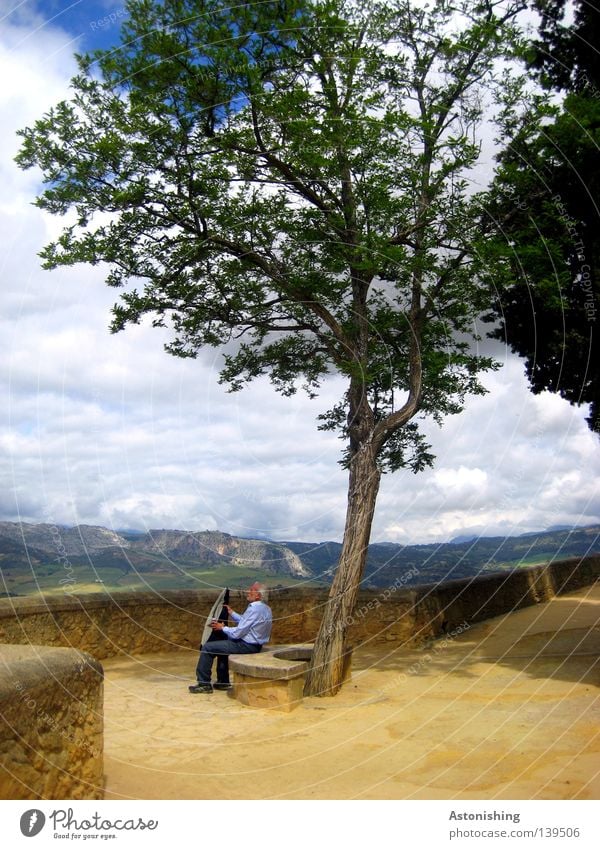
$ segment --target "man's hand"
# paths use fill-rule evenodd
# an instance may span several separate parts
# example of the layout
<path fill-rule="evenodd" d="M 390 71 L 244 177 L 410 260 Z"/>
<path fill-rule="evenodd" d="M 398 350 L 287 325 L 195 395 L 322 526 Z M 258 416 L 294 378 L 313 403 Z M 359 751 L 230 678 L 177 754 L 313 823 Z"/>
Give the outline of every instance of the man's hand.
<path fill-rule="evenodd" d="M 224 605 L 230 617 L 234 612 L 232 607 L 228 605 Z"/>
<path fill-rule="evenodd" d="M 214 620 L 210 623 L 210 627 L 214 630 L 222 630 L 224 626 L 223 623 Z"/>

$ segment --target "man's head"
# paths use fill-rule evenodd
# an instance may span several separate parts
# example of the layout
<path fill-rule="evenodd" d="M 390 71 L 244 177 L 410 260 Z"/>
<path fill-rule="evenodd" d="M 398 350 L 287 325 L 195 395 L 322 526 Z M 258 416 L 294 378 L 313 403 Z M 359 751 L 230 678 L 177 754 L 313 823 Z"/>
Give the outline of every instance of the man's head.
<path fill-rule="evenodd" d="M 256 582 L 250 586 L 247 591 L 247 597 L 249 602 L 259 601 L 260 600 L 266 602 L 267 600 L 267 589 L 265 585 L 258 582 Z"/>

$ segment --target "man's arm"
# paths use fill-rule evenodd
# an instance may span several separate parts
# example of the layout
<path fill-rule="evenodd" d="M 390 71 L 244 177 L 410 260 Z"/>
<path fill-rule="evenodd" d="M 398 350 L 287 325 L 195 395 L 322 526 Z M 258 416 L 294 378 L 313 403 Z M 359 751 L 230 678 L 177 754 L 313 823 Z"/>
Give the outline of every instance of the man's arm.
<path fill-rule="evenodd" d="M 237 627 L 224 626 L 222 630 L 229 637 L 233 639 L 243 639 L 252 628 L 256 624 L 263 621 L 263 617 L 260 612 L 250 605 L 243 615 L 236 620 Z"/>
<path fill-rule="evenodd" d="M 239 622 L 242 617 L 241 614 L 239 614 L 232 609 L 230 605 L 224 605 L 224 606 L 228 612 L 228 615 L 230 619 L 231 619 L 235 622 Z"/>

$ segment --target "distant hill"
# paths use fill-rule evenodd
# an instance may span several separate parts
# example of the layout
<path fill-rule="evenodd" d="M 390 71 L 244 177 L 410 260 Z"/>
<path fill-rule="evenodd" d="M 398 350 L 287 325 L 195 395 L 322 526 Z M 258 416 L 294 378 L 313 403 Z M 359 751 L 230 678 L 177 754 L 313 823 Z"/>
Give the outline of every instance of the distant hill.
<path fill-rule="evenodd" d="M 381 563 L 373 579 L 377 585 L 386 585 L 401 561 L 406 568 L 420 570 L 410 583 L 423 583 L 421 576 L 427 576 L 427 582 L 441 582 L 452 579 L 470 577 L 482 573 L 495 572 L 600 552 L 600 524 L 570 530 L 544 531 L 513 537 L 483 537 L 459 543 L 439 545 L 415 546 L 401 553 L 399 559 Z"/>
<path fill-rule="evenodd" d="M 89 591 L 127 589 L 197 588 L 247 585 L 249 580 L 264 580 L 274 586 L 294 585 L 298 582 L 325 585 L 329 583 L 341 551 L 340 543 L 330 541 L 318 543 L 289 542 L 275 543 L 260 539 L 246 539 L 215 531 L 154 530 L 144 533 L 133 531 L 115 532 L 99 526 L 58 527 L 54 525 L 0 522 L 0 595 L 26 595 L 37 592 Z M 600 524 L 572 529 L 550 530 L 514 537 L 474 538 L 464 534 L 450 543 L 404 546 L 392 543 L 375 543 L 370 546 L 363 583 L 364 587 L 386 587 L 399 580 L 406 586 L 440 582 L 526 566 L 600 551 Z"/>
<path fill-rule="evenodd" d="M 34 554 L 43 564 L 66 558 L 86 559 L 99 566 L 142 567 L 145 561 L 154 568 L 160 560 L 168 571 L 172 563 L 192 561 L 195 566 L 213 566 L 225 562 L 243 567 L 257 568 L 272 574 L 289 574 L 298 577 L 309 577 L 311 573 L 294 553 L 286 547 L 276 543 L 234 537 L 220 532 L 192 532 L 177 530 L 152 530 L 146 533 L 126 532 L 117 533 L 100 526 L 81 525 L 69 528 L 58 527 L 54 525 L 0 522 L 0 561 L 16 557 L 27 560 Z"/>
<path fill-rule="evenodd" d="M 403 546 L 392 543 L 374 543 L 370 545 L 363 583 L 367 586 L 378 587 L 389 586 L 401 576 L 411 573 L 403 583 L 407 586 L 447 581 L 452 579 L 470 577 L 484 572 L 501 571 L 600 551 L 600 524 L 568 530 L 545 531 L 513 537 L 470 537 L 449 543 Z M 298 555 L 316 576 L 327 579 L 338 560 L 342 545 L 334 541 L 316 544 L 287 542 L 287 546 Z"/>
<path fill-rule="evenodd" d="M 286 546 L 262 540 L 245 539 L 218 532 L 192 532 L 181 530 L 152 530 L 146 533 L 110 531 L 104 527 L 83 525 L 67 528 L 46 524 L 0 522 L 0 569 L 5 586 L 0 585 L 0 595 L 29 594 L 33 592 L 60 592 L 67 588 L 79 591 L 98 591 L 103 585 L 112 589 L 157 588 L 203 588 L 215 586 L 247 584 L 249 580 L 268 580 L 272 585 L 312 579 L 312 571 Z"/>

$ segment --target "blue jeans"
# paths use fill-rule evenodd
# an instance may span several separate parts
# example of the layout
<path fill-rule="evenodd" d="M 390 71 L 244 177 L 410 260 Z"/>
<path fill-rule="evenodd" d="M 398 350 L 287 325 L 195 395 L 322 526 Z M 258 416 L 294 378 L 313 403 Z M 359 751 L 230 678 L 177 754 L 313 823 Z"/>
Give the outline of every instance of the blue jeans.
<path fill-rule="evenodd" d="M 226 662 L 229 655 L 236 654 L 248 654 L 260 652 L 262 645 L 249 643 L 242 640 L 236 640 L 228 638 L 220 641 L 208 642 L 202 647 L 196 670 L 196 676 L 199 683 L 204 683 L 208 684 L 211 682 L 212 666 L 215 657 Z"/>

